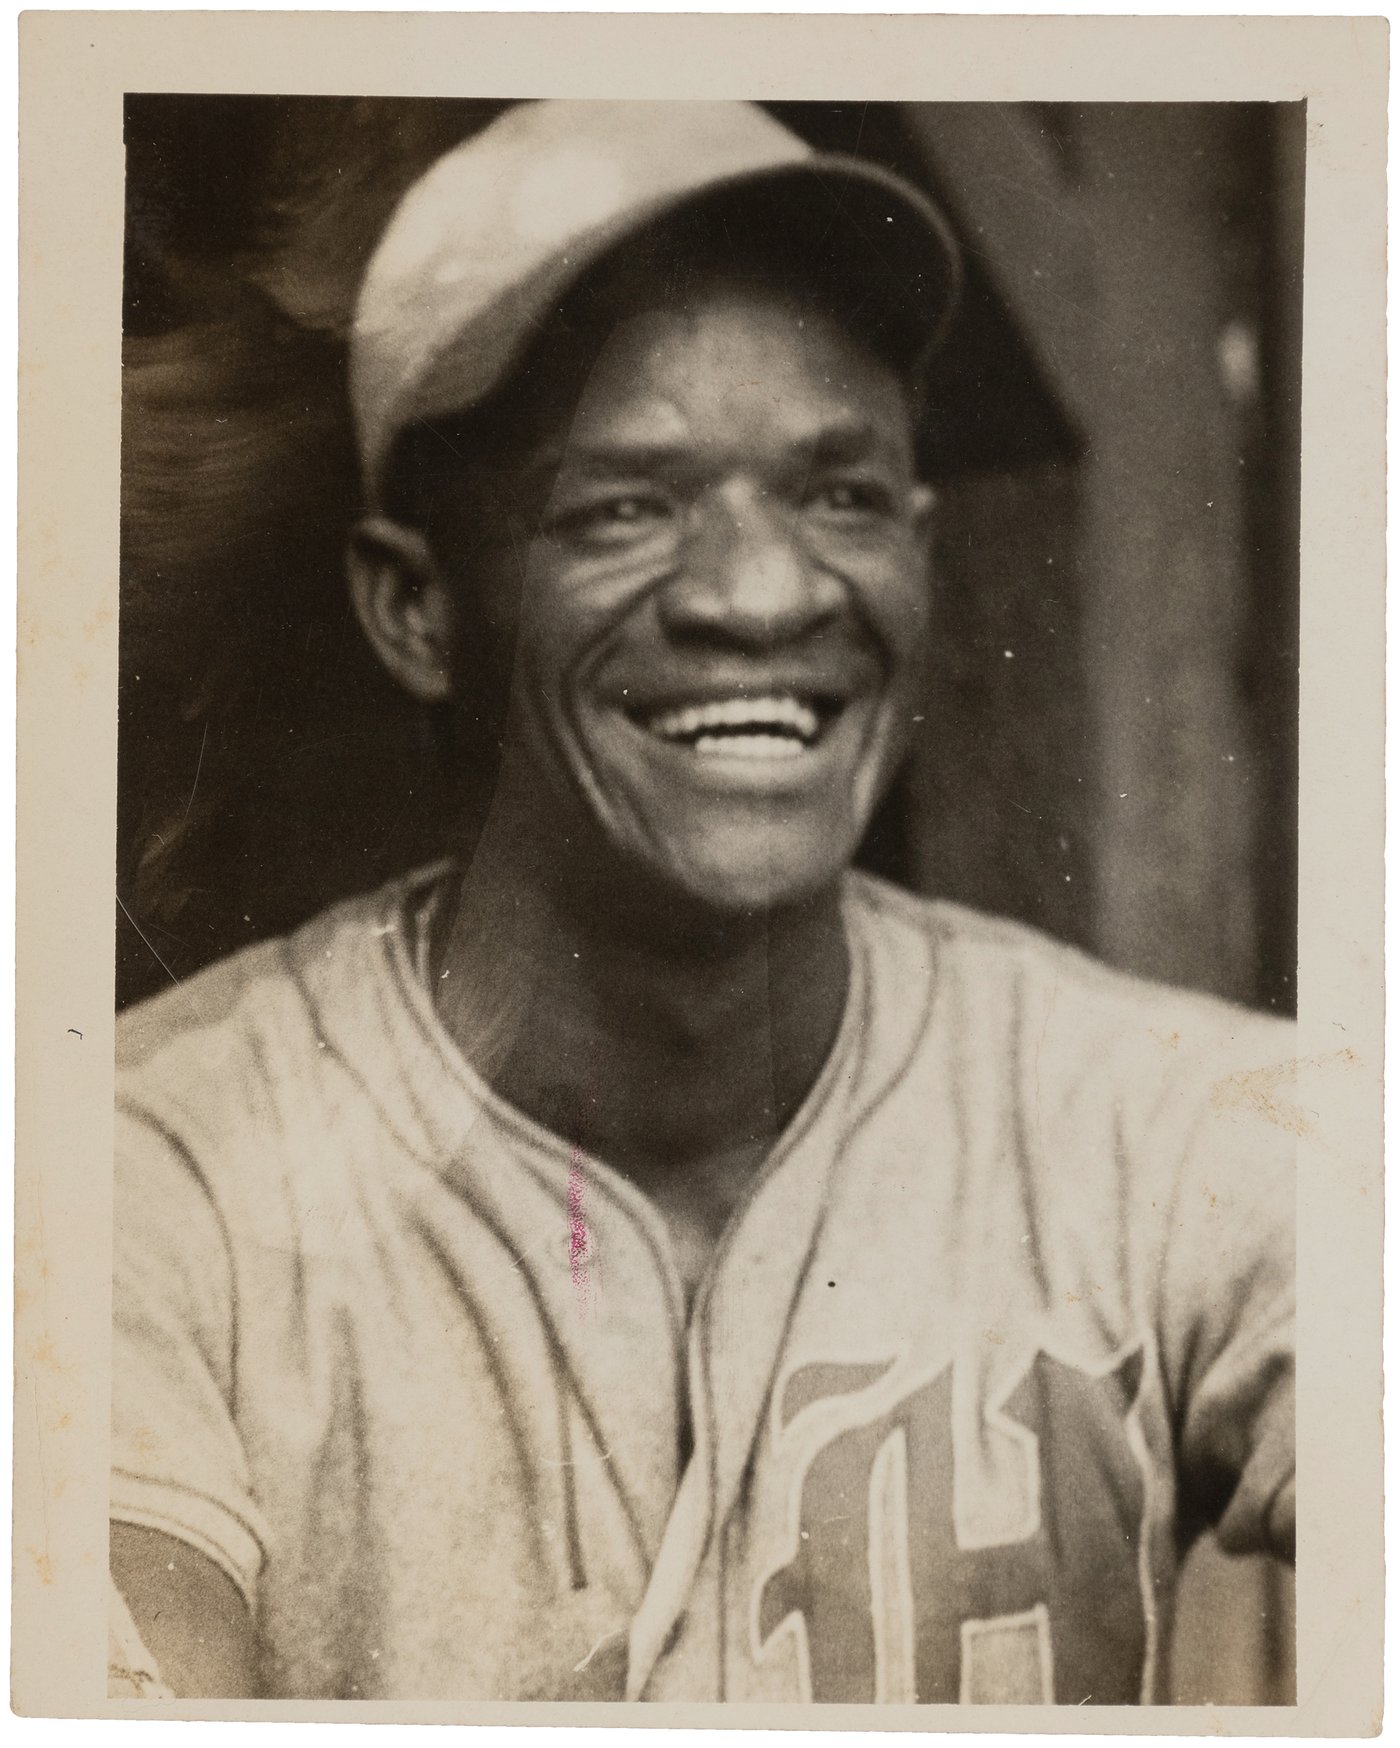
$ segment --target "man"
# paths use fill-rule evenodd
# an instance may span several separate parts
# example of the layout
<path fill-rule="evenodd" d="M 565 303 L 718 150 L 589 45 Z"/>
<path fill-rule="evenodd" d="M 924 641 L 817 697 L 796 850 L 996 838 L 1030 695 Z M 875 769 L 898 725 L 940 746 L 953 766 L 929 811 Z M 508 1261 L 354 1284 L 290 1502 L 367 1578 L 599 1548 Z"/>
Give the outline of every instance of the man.
<path fill-rule="evenodd" d="M 916 464 L 921 371 L 950 314 L 958 269 L 945 225 L 918 193 L 868 167 L 819 157 L 748 105 L 524 104 L 439 162 L 406 196 L 367 270 L 352 337 L 351 378 L 368 504 L 349 562 L 358 615 L 386 668 L 435 715 L 447 756 L 494 761 L 493 804 L 454 858 L 228 961 L 131 1014 L 121 1045 L 112 1563 L 125 1668 L 180 1693 L 342 1697 L 1121 1703 L 1162 1698 L 1173 1577 L 1182 1547 L 1209 1523 L 1229 1548 L 1293 1553 L 1292 1168 L 1289 1138 L 1248 1095 L 1250 1072 L 1289 1055 L 1286 1029 L 1214 1002 L 1142 986 L 1021 928 L 908 897 L 848 869 L 907 738 L 926 627 L 932 495 Z"/>

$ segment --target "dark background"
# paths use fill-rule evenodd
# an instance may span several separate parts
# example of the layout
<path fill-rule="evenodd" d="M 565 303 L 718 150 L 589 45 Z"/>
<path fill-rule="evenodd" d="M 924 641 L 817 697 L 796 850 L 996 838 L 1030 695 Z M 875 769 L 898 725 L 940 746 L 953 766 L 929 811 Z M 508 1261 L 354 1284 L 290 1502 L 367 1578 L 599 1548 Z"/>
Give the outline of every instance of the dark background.
<path fill-rule="evenodd" d="M 949 210 L 969 261 L 968 293 L 939 370 L 926 439 L 941 487 L 937 618 L 921 738 L 865 849 L 866 862 L 910 886 L 1025 919 L 1131 970 L 1291 1012 L 1295 958 L 1299 399 L 1304 133 L 1302 105 L 774 105 L 775 113 L 817 144 L 865 154 L 928 186 Z M 128 97 L 120 672 L 117 984 L 122 1005 L 447 847 L 449 820 L 424 727 L 374 666 L 349 611 L 340 556 L 355 501 L 342 346 L 357 277 L 399 194 L 436 156 L 505 106 L 472 101 L 164 96 Z M 1272 1576 L 1207 1550 L 1194 1563 L 1175 1662 L 1181 1698 L 1287 1700 L 1291 1681 L 1291 1602 Z"/>

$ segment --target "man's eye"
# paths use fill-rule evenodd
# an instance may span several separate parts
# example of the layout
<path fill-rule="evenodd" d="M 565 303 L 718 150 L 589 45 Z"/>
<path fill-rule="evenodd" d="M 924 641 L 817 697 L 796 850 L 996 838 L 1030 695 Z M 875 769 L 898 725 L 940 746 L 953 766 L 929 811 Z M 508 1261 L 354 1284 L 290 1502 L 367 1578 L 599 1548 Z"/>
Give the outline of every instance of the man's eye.
<path fill-rule="evenodd" d="M 894 494 L 883 482 L 865 479 L 828 481 L 819 487 L 812 500 L 817 509 L 842 518 L 887 516 L 892 513 L 895 505 Z"/>
<path fill-rule="evenodd" d="M 668 518 L 670 511 L 667 501 L 656 494 L 628 493 L 596 500 L 564 512 L 556 520 L 555 529 L 567 538 L 593 545 L 621 544 L 641 538 L 654 531 Z"/>

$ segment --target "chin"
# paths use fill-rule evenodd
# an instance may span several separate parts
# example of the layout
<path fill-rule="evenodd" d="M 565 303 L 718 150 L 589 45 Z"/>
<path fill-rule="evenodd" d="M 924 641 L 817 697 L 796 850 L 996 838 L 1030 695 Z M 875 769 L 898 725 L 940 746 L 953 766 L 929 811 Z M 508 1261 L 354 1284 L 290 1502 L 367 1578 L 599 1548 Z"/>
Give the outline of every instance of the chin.
<path fill-rule="evenodd" d="M 834 859 L 829 850 L 818 856 L 802 849 L 787 852 L 783 845 L 725 846 L 722 842 L 706 845 L 702 854 L 672 860 L 658 875 L 675 899 L 711 916 L 738 919 L 799 906 L 834 891 L 854 856 L 856 846 L 852 843 L 849 855 Z"/>

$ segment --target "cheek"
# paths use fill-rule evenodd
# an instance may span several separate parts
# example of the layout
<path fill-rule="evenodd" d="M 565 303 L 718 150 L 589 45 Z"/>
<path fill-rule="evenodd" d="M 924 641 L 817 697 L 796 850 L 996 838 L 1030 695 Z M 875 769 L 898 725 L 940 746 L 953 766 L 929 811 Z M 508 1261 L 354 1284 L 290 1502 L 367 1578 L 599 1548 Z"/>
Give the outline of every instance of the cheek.
<path fill-rule="evenodd" d="M 652 570 L 639 567 L 635 559 L 580 560 L 541 538 L 528 553 L 518 616 L 521 659 L 536 679 L 567 683 L 585 677 L 594 663 L 604 658 L 617 641 L 648 636 L 654 579 Z"/>
<path fill-rule="evenodd" d="M 610 622 L 596 591 L 546 549 L 529 555 L 515 618 L 514 652 L 515 686 L 522 701 L 547 714 L 568 709 L 571 693 L 592 658 L 606 640 Z"/>
<path fill-rule="evenodd" d="M 931 588 L 925 565 L 919 562 L 897 565 L 864 587 L 861 592 L 866 615 L 888 653 L 895 680 L 921 670 L 929 636 L 931 612 Z"/>
<path fill-rule="evenodd" d="M 460 578 L 465 643 L 477 638 L 499 655 L 504 652 L 513 660 L 535 662 L 548 655 L 553 645 L 568 640 L 574 594 L 551 548 L 540 539 L 531 540 L 523 522 L 512 517 L 475 556 Z"/>

